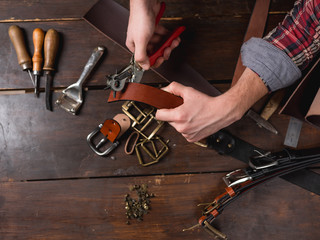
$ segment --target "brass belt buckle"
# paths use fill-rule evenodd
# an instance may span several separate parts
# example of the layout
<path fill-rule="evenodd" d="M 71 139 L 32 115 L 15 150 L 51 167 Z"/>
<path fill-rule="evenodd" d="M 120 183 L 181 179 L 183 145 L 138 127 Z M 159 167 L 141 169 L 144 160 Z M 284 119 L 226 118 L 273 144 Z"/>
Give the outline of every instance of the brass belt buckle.
<path fill-rule="evenodd" d="M 142 110 L 137 105 L 134 101 L 127 101 L 122 105 L 122 109 L 125 114 L 132 120 L 133 120 L 132 127 L 132 128 L 140 134 L 145 138 L 149 140 L 156 134 L 163 125 L 164 123 L 163 121 L 159 121 L 155 119 L 155 115 L 154 114 L 155 108 L 151 107 L 148 107 Z M 154 123 L 156 124 L 155 128 L 150 132 L 152 133 L 147 133 L 148 129 L 152 129 L 152 125 L 154 125 Z"/>
<path fill-rule="evenodd" d="M 135 148 L 137 155 L 139 163 L 143 166 L 148 166 L 158 162 L 167 152 L 169 149 L 167 144 L 168 142 L 168 140 L 166 144 L 160 137 L 156 136 L 155 137 L 149 140 L 150 139 L 145 139 L 136 144 Z M 141 149 L 153 160 L 149 162 L 145 162 L 139 149 Z M 161 147 L 161 148 L 158 152 L 157 147 L 155 141 L 157 141 L 160 143 Z M 150 147 L 147 147 L 147 144 L 150 144 L 152 149 L 151 151 Z"/>
<path fill-rule="evenodd" d="M 167 152 L 169 148 L 166 142 L 165 142 L 158 136 L 156 134 L 163 125 L 164 123 L 163 121 L 159 121 L 155 119 L 155 108 L 150 106 L 143 109 L 138 106 L 134 101 L 126 101 L 122 106 L 123 112 L 133 121 L 132 128 L 143 137 L 140 142 L 136 144 L 135 149 L 138 159 L 139 163 L 143 166 L 148 166 L 152 164 L 157 163 Z M 141 151 L 144 151 L 151 159 L 151 161 L 146 163 L 143 159 Z M 160 146 L 160 150 L 156 150 Z"/>

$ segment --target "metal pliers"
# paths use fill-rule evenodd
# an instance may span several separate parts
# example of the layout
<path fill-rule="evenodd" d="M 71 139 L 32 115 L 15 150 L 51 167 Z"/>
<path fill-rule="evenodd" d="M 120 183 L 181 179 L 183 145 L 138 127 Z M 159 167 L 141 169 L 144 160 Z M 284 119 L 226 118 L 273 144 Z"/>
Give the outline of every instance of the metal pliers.
<path fill-rule="evenodd" d="M 111 75 L 107 76 L 107 87 L 114 91 L 114 98 L 117 91 L 121 91 L 124 87 L 126 82 L 134 82 L 138 83 L 141 81 L 144 71 L 144 70 L 135 60 L 133 55 L 130 61 L 130 64 L 124 68 L 118 73 Z M 164 50 L 171 45 L 173 40 L 180 36 L 181 33 L 185 30 L 185 26 L 181 26 L 176 29 L 160 48 L 154 53 L 149 57 L 150 67 L 154 65 L 156 61 L 159 57 L 163 56 Z M 165 8 L 165 4 L 163 1 L 161 4 L 160 10 L 156 18 L 156 25 L 157 25 L 164 12 Z"/>

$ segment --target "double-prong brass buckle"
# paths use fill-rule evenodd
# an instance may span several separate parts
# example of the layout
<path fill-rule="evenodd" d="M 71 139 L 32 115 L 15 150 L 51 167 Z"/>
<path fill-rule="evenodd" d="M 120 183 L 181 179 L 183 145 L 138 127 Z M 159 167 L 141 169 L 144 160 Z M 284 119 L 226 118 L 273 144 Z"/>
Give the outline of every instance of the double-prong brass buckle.
<path fill-rule="evenodd" d="M 159 130 L 163 126 L 164 122 L 155 119 L 155 108 L 150 106 L 143 109 L 137 105 L 134 101 L 126 101 L 122 106 L 123 111 L 133 122 L 131 127 L 143 137 L 138 142 L 135 146 L 135 149 L 139 162 L 142 166 L 148 166 L 158 162 L 167 152 L 169 148 L 167 144 L 168 142 L 164 142 L 160 137 L 156 135 Z M 152 160 L 148 162 L 145 161 L 142 152 L 143 150 Z"/>

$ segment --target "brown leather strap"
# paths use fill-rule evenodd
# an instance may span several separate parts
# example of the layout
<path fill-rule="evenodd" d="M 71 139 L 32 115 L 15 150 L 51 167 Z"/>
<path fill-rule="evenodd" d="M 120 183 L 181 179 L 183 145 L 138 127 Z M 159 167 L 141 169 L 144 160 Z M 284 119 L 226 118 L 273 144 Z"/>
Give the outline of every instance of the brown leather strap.
<path fill-rule="evenodd" d="M 180 97 L 167 92 L 157 88 L 143 84 L 135 83 L 127 83 L 125 89 L 122 91 L 116 92 L 116 97 L 114 97 L 113 92 L 110 92 L 108 102 L 112 102 L 122 100 L 131 100 L 140 102 L 145 103 L 154 107 L 158 109 L 166 109 L 175 108 L 179 106 L 183 103 L 183 99 Z"/>
<path fill-rule="evenodd" d="M 130 126 L 130 121 L 129 117 L 124 114 L 118 114 L 112 119 L 107 119 L 104 123 L 100 130 L 100 131 L 107 139 L 113 143 L 117 138 L 120 138 L 123 133 L 127 131 Z"/>
<path fill-rule="evenodd" d="M 264 32 L 266 21 L 268 16 L 268 12 L 270 3 L 270 0 L 256 0 L 255 6 L 252 13 L 248 26 L 244 39 L 244 43 L 248 40 L 253 37 L 262 37 Z M 239 56 L 236 67 L 233 77 L 231 86 L 236 85 L 234 84 L 238 81 L 245 69 L 245 65 L 244 67 L 241 60 L 241 55 L 239 55 Z"/>
<path fill-rule="evenodd" d="M 122 47 L 125 50 L 129 52 L 125 45 L 126 39 L 127 26 L 129 17 L 129 11 L 119 4 L 112 0 L 100 0 L 85 14 L 84 19 L 111 40 Z M 221 94 L 220 91 L 215 88 L 195 70 L 185 62 L 185 58 L 183 54 L 179 55 L 179 51 L 175 50 L 171 55 L 169 60 L 164 62 L 160 67 L 152 70 L 165 79 L 170 82 L 175 81 L 187 86 L 189 86 L 211 96 L 217 96 Z"/>

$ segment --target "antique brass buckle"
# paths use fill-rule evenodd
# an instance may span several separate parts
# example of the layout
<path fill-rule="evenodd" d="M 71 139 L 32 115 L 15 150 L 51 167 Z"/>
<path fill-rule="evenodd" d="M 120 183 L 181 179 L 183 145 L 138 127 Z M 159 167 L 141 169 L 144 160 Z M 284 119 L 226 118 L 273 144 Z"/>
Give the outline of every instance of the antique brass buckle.
<path fill-rule="evenodd" d="M 169 141 L 165 142 L 158 136 L 156 134 L 160 129 L 164 123 L 163 121 L 159 121 L 155 119 L 155 108 L 150 106 L 143 109 L 137 105 L 134 101 L 126 101 L 122 106 L 123 112 L 133 121 L 132 128 L 142 136 L 142 137 L 136 145 L 135 148 L 137 155 L 139 163 L 143 166 L 148 166 L 158 162 L 168 151 L 169 148 L 167 144 Z M 148 162 L 145 161 L 142 152 L 143 151 L 152 159 Z"/>
<path fill-rule="evenodd" d="M 160 137 L 156 136 L 150 140 L 146 139 L 142 140 L 138 143 L 137 143 L 135 147 L 135 151 L 136 151 L 139 163 L 143 166 L 148 166 L 158 162 L 167 152 L 169 150 L 168 145 L 167 146 L 168 141 L 165 143 Z M 145 162 L 143 157 L 139 149 L 141 149 L 153 160 L 149 162 Z M 161 147 L 160 151 L 157 150 L 156 141 L 160 143 Z M 147 145 L 151 145 L 151 150 L 149 146 Z"/>

